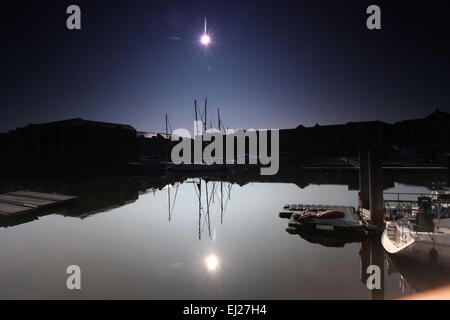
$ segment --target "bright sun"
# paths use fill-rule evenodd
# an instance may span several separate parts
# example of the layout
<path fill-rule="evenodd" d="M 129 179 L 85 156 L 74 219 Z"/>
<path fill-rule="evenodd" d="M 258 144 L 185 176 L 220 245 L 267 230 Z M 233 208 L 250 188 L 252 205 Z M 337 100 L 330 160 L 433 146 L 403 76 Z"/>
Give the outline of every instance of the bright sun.
<path fill-rule="evenodd" d="M 209 44 L 211 40 L 209 35 L 205 34 L 201 37 L 201 39 L 200 40 L 202 44 L 202 45 L 206 46 L 209 45 Z"/>

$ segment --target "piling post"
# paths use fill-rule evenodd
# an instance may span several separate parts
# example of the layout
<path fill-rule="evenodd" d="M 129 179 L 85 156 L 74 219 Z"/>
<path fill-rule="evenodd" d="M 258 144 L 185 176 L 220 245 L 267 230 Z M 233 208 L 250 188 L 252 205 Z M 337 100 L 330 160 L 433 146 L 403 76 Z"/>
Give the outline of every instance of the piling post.
<path fill-rule="evenodd" d="M 361 198 L 361 207 L 365 209 L 370 209 L 369 188 L 369 152 L 367 147 L 361 147 L 359 151 L 359 160 L 360 164 L 359 173 L 359 186 Z"/>
<path fill-rule="evenodd" d="M 384 213 L 383 185 L 382 158 L 380 149 L 376 148 L 371 148 L 368 153 L 369 163 L 369 192 L 370 214 L 370 225 L 381 229 L 383 225 Z"/>

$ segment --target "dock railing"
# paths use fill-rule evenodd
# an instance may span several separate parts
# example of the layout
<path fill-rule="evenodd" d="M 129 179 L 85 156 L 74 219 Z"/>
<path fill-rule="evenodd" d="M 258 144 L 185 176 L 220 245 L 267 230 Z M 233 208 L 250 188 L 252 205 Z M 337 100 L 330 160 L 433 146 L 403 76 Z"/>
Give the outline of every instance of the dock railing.
<path fill-rule="evenodd" d="M 398 213 L 408 214 L 409 216 L 413 215 L 418 208 L 418 197 L 429 196 L 431 195 L 428 193 L 416 193 L 384 192 L 384 204 L 386 212 L 386 216 L 390 216 L 390 215 L 394 210 Z"/>

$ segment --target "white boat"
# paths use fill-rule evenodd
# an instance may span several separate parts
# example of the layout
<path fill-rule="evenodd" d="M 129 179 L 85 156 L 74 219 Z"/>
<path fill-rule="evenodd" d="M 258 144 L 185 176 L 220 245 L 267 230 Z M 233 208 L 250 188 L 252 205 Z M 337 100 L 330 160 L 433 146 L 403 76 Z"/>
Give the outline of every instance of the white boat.
<path fill-rule="evenodd" d="M 407 217 L 394 221 L 388 221 L 381 240 L 384 248 L 389 254 L 402 256 L 414 259 L 450 266 L 450 209 L 448 203 L 444 204 L 437 199 L 435 199 L 431 210 L 424 210 L 418 212 L 415 218 Z M 433 217 L 433 211 L 438 213 Z"/>

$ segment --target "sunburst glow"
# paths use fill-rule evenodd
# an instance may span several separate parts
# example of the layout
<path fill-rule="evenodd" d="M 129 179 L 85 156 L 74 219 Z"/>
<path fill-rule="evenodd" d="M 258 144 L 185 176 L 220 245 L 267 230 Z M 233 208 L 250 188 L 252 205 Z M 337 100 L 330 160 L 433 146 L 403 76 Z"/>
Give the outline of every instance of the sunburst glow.
<path fill-rule="evenodd" d="M 205 258 L 205 263 L 209 271 L 216 271 L 219 265 L 219 262 L 216 256 L 215 255 L 211 255 Z"/>
<path fill-rule="evenodd" d="M 203 34 L 200 40 L 200 41 L 202 45 L 207 46 L 210 44 L 211 40 L 210 36 L 207 34 Z"/>

